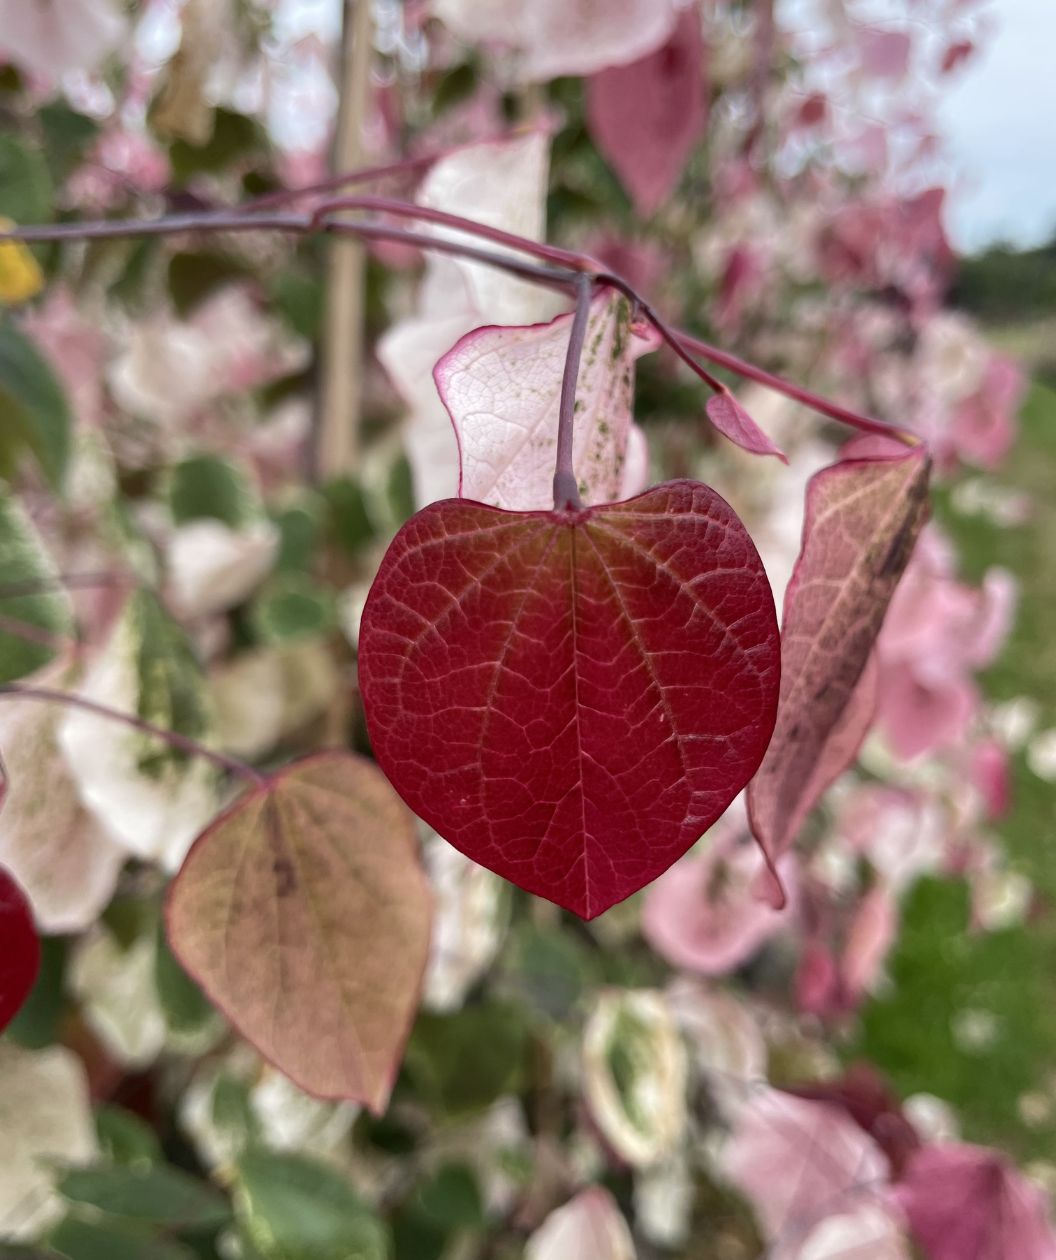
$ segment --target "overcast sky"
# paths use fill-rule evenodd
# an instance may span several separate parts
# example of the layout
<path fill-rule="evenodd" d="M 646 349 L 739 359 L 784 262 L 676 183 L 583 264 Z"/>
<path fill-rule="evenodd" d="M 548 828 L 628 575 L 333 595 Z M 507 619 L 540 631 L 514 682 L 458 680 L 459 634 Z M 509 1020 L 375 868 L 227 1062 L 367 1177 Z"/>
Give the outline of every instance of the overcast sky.
<path fill-rule="evenodd" d="M 1001 238 L 1025 246 L 1041 243 L 1056 233 L 1056 0 L 990 0 L 996 29 L 973 60 L 944 92 L 941 111 L 943 130 L 948 137 L 955 174 L 948 226 L 956 246 L 969 251 Z"/>

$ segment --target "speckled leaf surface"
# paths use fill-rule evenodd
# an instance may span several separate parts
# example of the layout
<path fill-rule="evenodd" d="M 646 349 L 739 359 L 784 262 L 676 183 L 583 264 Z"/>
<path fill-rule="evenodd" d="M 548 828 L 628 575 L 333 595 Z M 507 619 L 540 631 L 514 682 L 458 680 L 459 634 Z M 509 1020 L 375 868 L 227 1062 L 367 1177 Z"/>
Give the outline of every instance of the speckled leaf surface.
<path fill-rule="evenodd" d="M 512 510 L 544 509 L 551 505 L 560 394 L 572 316 L 565 313 L 549 323 L 517 327 L 482 327 L 467 334 L 437 363 L 434 376 L 458 438 L 460 462 L 459 494 L 465 498 Z M 632 422 L 635 359 L 657 347 L 659 337 L 644 325 L 633 325 L 628 299 L 610 289 L 597 294 L 591 305 L 576 394 L 573 462 L 584 503 L 608 503 L 619 496 Z"/>

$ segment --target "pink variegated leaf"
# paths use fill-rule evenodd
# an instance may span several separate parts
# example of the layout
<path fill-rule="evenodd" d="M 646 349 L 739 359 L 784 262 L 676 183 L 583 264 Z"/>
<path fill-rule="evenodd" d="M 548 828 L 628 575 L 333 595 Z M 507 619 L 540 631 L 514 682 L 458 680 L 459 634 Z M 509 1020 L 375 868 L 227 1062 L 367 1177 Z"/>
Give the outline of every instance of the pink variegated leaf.
<path fill-rule="evenodd" d="M 634 1260 L 635 1252 L 633 1240 L 625 1220 L 610 1193 L 602 1187 L 592 1187 L 582 1191 L 567 1203 L 550 1214 L 528 1240 L 524 1260 L 569 1260 L 573 1257 L 595 1260 Z"/>
<path fill-rule="evenodd" d="M 515 74 L 523 81 L 540 82 L 562 75 L 589 75 L 610 66 L 635 61 L 662 45 L 672 30 L 679 9 L 674 0 L 530 0 L 487 0 L 431 0 L 431 10 L 457 37 L 474 44 L 485 41 L 506 46 L 513 53 Z"/>
<path fill-rule="evenodd" d="M 876 1187 L 888 1174 L 888 1162 L 878 1144 L 839 1107 L 826 1102 L 809 1101 L 774 1088 L 748 1093 L 739 1108 L 721 1158 L 724 1173 L 752 1203 L 766 1238 L 774 1245 L 805 1235 L 822 1219 L 876 1199 Z"/>
<path fill-rule="evenodd" d="M 729 391 L 724 389 L 709 398 L 705 407 L 708 417 L 717 430 L 734 443 L 750 453 L 776 456 L 787 464 L 787 457 L 770 439 Z"/>
<path fill-rule="evenodd" d="M 778 721 L 767 755 L 747 791 L 752 831 L 772 863 L 790 847 L 812 801 L 807 798 L 864 734 L 863 709 L 852 709 L 843 731 L 838 730 L 866 666 L 890 600 L 927 515 L 927 489 L 930 464 L 924 449 L 917 447 L 895 457 L 845 460 L 818 472 L 809 483 L 801 551 L 785 597 L 782 632 L 782 677 Z"/>
<path fill-rule="evenodd" d="M 997 1151 L 966 1144 L 943 1143 L 923 1147 L 912 1159 L 897 1194 L 912 1231 L 931 1260 L 1056 1260 L 1056 1236 L 1041 1193 Z"/>
<path fill-rule="evenodd" d="M 872 78 L 896 81 L 904 77 L 908 71 L 912 49 L 912 41 L 908 32 L 868 26 L 859 28 L 857 36 L 859 62 L 862 73 Z"/>
<path fill-rule="evenodd" d="M 609 67 L 590 79 L 587 86 L 586 115 L 591 136 L 600 152 L 614 169 L 642 217 L 650 215 L 660 207 L 677 185 L 686 161 L 703 132 L 708 116 L 704 77 L 704 49 L 699 14 L 691 6 L 680 17 L 670 38 L 661 48 L 627 65 Z"/>
<path fill-rule="evenodd" d="M 484 327 L 467 334 L 437 364 L 434 377 L 458 437 L 461 465 L 460 496 L 510 510 L 546 510 L 553 505 L 553 479 L 559 403 L 571 318 L 567 313 L 549 323 L 518 327 Z M 606 288 L 592 302 L 577 388 L 573 462 L 585 503 L 597 505 L 620 498 L 631 427 L 635 360 L 658 345 L 655 335 L 632 323 L 628 299 Z"/>

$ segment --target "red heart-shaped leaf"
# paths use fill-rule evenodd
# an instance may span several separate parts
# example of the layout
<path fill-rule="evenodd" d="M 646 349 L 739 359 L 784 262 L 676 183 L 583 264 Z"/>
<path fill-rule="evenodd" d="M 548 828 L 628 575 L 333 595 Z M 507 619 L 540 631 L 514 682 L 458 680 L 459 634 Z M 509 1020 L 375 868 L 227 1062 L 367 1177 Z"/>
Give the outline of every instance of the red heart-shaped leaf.
<path fill-rule="evenodd" d="M 8 1025 L 22 1006 L 34 984 L 39 969 L 40 957 L 40 946 L 30 906 L 24 894 L 6 870 L 0 867 L 0 1032 Z"/>
<path fill-rule="evenodd" d="M 407 803 L 462 852 L 520 886 L 591 919 L 657 877 L 697 840 L 756 771 L 774 727 L 781 654 L 772 595 L 756 550 L 732 508 L 708 487 L 684 480 L 663 485 L 625 502 L 567 511 L 510 512 L 459 499 L 431 504 L 403 526 L 383 560 L 363 613 L 358 667 L 368 727 L 377 760 Z"/>

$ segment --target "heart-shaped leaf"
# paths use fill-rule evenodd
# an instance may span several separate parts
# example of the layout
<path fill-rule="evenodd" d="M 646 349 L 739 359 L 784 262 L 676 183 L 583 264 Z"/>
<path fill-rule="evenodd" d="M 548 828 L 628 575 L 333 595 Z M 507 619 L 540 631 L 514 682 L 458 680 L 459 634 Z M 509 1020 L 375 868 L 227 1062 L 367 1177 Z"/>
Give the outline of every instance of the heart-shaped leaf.
<path fill-rule="evenodd" d="M 585 110 L 590 133 L 600 151 L 615 170 L 641 216 L 647 217 L 656 211 L 676 187 L 684 167 L 705 126 L 707 116 L 701 19 L 695 5 L 683 11 L 668 42 L 631 64 L 610 66 L 588 80 Z"/>
<path fill-rule="evenodd" d="M 385 1108 L 418 998 L 429 947 L 432 901 L 418 857 L 414 822 L 373 764 L 348 753 L 319 754 L 286 767 L 240 799 L 197 839 L 170 891 L 167 907 L 168 938 L 180 962 L 256 1048 L 303 1089 L 319 1097 L 356 1099 L 378 1113 Z"/>
<path fill-rule="evenodd" d="M 747 796 L 753 833 L 771 862 L 787 850 L 818 795 L 854 757 L 867 725 L 868 691 L 860 692 L 853 712 L 843 720 L 867 662 L 889 602 L 927 515 L 929 462 L 923 447 L 907 451 L 871 440 L 857 448 L 871 457 L 844 460 L 815 474 L 808 487 L 802 547 L 786 593 L 782 629 L 782 672 L 780 707 L 773 740 Z"/>
<path fill-rule="evenodd" d="M 0 1032 L 8 1025 L 25 1001 L 35 981 L 40 963 L 40 945 L 29 904 L 21 890 L 6 870 L 0 867 Z"/>
<path fill-rule="evenodd" d="M 572 511 L 513 513 L 458 499 L 432 504 L 405 524 L 383 560 L 363 614 L 358 665 L 368 727 L 378 762 L 411 807 L 462 852 L 524 888 L 591 919 L 659 875 L 695 842 L 754 773 L 772 733 L 778 687 L 779 645 L 772 595 L 755 547 L 730 507 L 708 487 L 688 481 L 667 483 L 629 501 Z"/>

